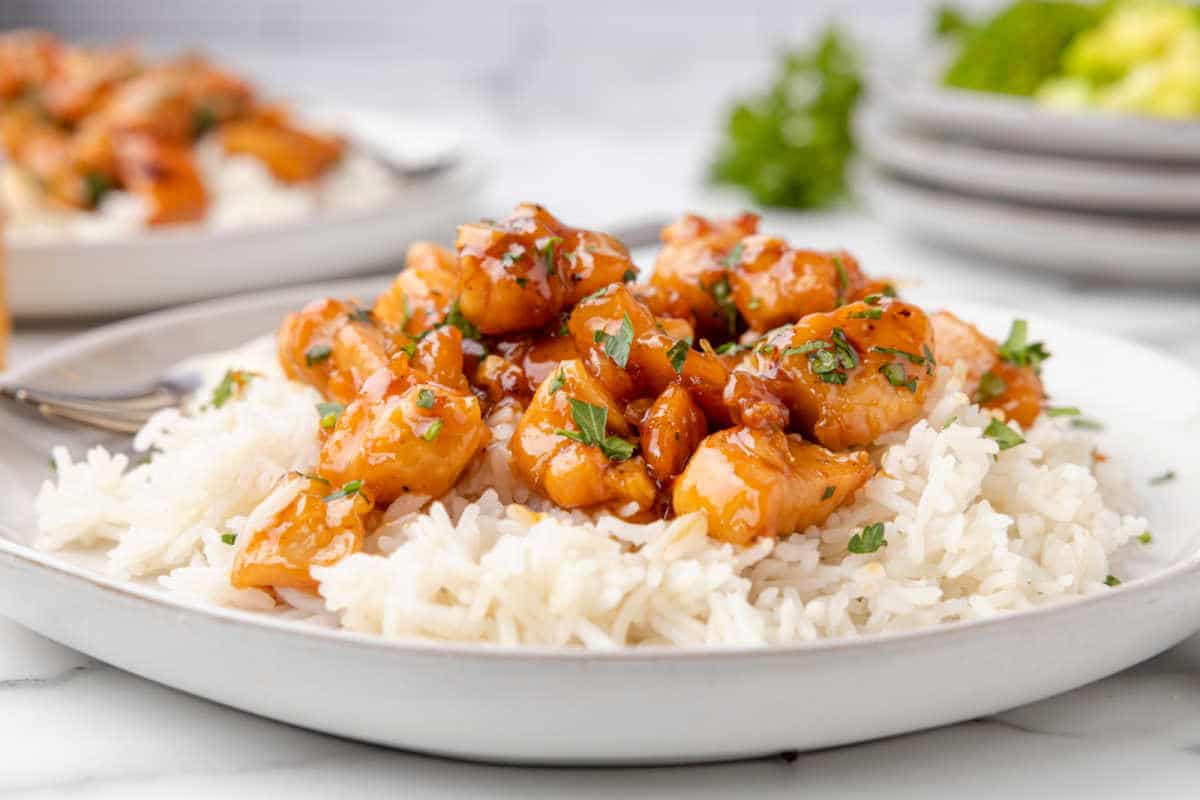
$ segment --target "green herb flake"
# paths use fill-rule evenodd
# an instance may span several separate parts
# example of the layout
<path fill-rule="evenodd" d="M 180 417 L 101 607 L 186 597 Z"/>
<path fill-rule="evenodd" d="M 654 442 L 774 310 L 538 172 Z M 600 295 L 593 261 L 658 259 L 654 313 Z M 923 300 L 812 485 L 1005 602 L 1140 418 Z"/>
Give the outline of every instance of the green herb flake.
<path fill-rule="evenodd" d="M 328 359 L 332 353 L 332 347 L 328 344 L 317 344 L 310 347 L 305 353 L 306 366 L 312 367 Z"/>
<path fill-rule="evenodd" d="M 886 544 L 884 523 L 874 523 L 863 528 L 861 532 L 852 536 L 847 545 L 847 550 L 852 553 L 859 554 L 867 554 L 875 552 Z"/>
<path fill-rule="evenodd" d="M 746 345 L 742 345 L 736 342 L 726 342 L 715 349 L 715 352 L 719 355 L 726 355 L 736 353 L 744 349 L 748 349 Z"/>
<path fill-rule="evenodd" d="M 728 268 L 733 268 L 739 264 L 742 258 L 744 251 L 744 245 L 741 241 L 733 246 L 725 256 L 721 259 L 721 263 Z"/>
<path fill-rule="evenodd" d="M 633 326 L 630 318 L 626 312 L 616 335 L 609 334 L 602 330 L 595 330 L 593 336 L 593 341 L 598 344 L 603 344 L 604 352 L 619 366 L 624 369 L 628 362 L 631 346 L 634 336 Z"/>
<path fill-rule="evenodd" d="M 882 299 L 882 294 L 873 294 L 866 296 L 862 301 L 868 305 L 874 306 L 879 305 Z"/>
<path fill-rule="evenodd" d="M 421 388 L 418 392 L 418 396 L 415 404 L 420 408 L 425 409 L 432 409 L 436 401 L 436 396 L 435 392 L 427 388 Z"/>
<path fill-rule="evenodd" d="M 421 435 L 422 439 L 427 442 L 431 442 L 435 440 L 443 427 L 443 421 L 440 419 L 435 419 L 432 423 Z"/>
<path fill-rule="evenodd" d="M 940 430 L 944 431 L 957 421 L 958 418 L 957 415 L 953 415 L 944 422 L 941 427 Z"/>
<path fill-rule="evenodd" d="M 637 277 L 637 272 L 633 269 L 626 269 L 623 274 L 621 280 L 625 283 L 629 283 L 635 281 Z"/>
<path fill-rule="evenodd" d="M 853 312 L 848 315 L 850 319 L 866 319 L 877 320 L 881 319 L 882 314 L 882 310 L 877 308 L 873 308 L 862 311 Z"/>
<path fill-rule="evenodd" d="M 1115 587 L 1121 585 L 1122 581 L 1114 575 L 1109 574 L 1105 577 L 1104 581 L 1105 585 L 1111 587 Z"/>
<path fill-rule="evenodd" d="M 237 538 L 237 534 L 230 532 L 221 535 L 220 538 L 221 542 L 227 545 L 231 546 L 235 544 Z"/>
<path fill-rule="evenodd" d="M 747 304 L 749 310 L 758 310 L 762 304 L 760 299 L 756 297 L 752 297 Z"/>
<path fill-rule="evenodd" d="M 999 355 L 1003 360 L 1020 367 L 1033 367 L 1036 371 L 1040 371 L 1040 364 L 1051 356 L 1041 342 L 1028 343 L 1028 330 L 1027 321 L 1020 319 L 1016 319 L 1012 323 L 1008 337 L 999 349 Z"/>
<path fill-rule="evenodd" d="M 563 389 L 565 381 L 565 375 L 560 368 L 554 375 L 549 386 L 549 394 L 552 395 Z"/>
<path fill-rule="evenodd" d="M 330 494 L 323 497 L 324 502 L 331 502 L 355 495 L 361 491 L 363 480 L 354 480 L 344 484 L 340 489 Z"/>
<path fill-rule="evenodd" d="M 1048 416 L 1053 418 L 1060 417 L 1077 417 L 1081 415 L 1081 410 L 1077 407 L 1046 407 L 1045 412 Z"/>
<path fill-rule="evenodd" d="M 502 265 L 507 268 L 512 266 L 524 256 L 525 248 L 520 245 L 515 245 L 508 250 L 502 255 L 500 260 Z"/>
<path fill-rule="evenodd" d="M 316 408 L 320 419 L 320 425 L 323 430 L 332 430 L 335 426 L 339 418 L 345 407 L 343 404 L 336 402 L 324 402 L 316 404 Z"/>
<path fill-rule="evenodd" d="M 831 485 L 827 485 L 822 493 L 821 500 L 823 501 L 827 500 L 833 497 L 835 493 L 835 486 Z"/>
<path fill-rule="evenodd" d="M 836 305 L 841 306 L 846 302 L 846 293 L 849 288 L 849 279 L 847 271 L 840 255 L 834 253 L 832 260 L 837 272 L 838 284 L 838 289 L 836 297 Z"/>
<path fill-rule="evenodd" d="M 214 408 L 221 408 L 234 396 L 235 392 L 256 376 L 256 373 L 240 370 L 227 370 L 219 384 L 213 389 L 210 402 Z"/>
<path fill-rule="evenodd" d="M 1177 473 L 1173 470 L 1169 470 L 1161 474 L 1153 477 L 1149 481 L 1149 485 L 1154 486 L 1158 486 L 1173 481 L 1177 478 Z"/>
<path fill-rule="evenodd" d="M 1137 537 L 1138 541 L 1143 544 L 1150 544 L 1153 539 L 1152 532 L 1147 531 Z"/>
<path fill-rule="evenodd" d="M 191 123 L 193 136 L 198 138 L 204 135 L 214 128 L 218 122 L 217 116 L 215 112 L 210 106 L 202 104 L 193 110 Z"/>
<path fill-rule="evenodd" d="M 895 348 L 880 346 L 872 346 L 871 352 L 903 358 L 912 364 L 920 366 L 926 363 L 926 359 L 919 355 Z"/>
<path fill-rule="evenodd" d="M 1077 417 L 1070 421 L 1071 427 L 1076 429 L 1092 431 L 1100 431 L 1104 430 L 1103 424 L 1097 421 L 1081 417 Z"/>
<path fill-rule="evenodd" d="M 514 280 L 517 283 L 518 287 L 523 288 L 527 285 L 528 281 L 525 277 L 518 277 Z"/>
<path fill-rule="evenodd" d="M 996 441 L 1001 451 L 1009 449 L 1025 442 L 1023 437 L 1007 425 L 998 419 L 993 419 L 984 431 L 983 435 Z"/>
<path fill-rule="evenodd" d="M 97 208 L 105 196 L 115 187 L 111 180 L 105 175 L 99 172 L 90 171 L 83 175 L 86 207 L 93 209 Z"/>
<path fill-rule="evenodd" d="M 538 250 L 540 256 L 547 275 L 551 276 L 556 274 L 556 250 L 563 240 L 559 237 L 551 237 Z"/>
<path fill-rule="evenodd" d="M 608 411 L 607 407 L 596 406 L 569 397 L 573 421 L 580 430 L 572 431 L 557 429 L 556 434 L 590 446 L 598 447 L 610 461 L 623 461 L 632 457 L 635 447 L 632 443 L 619 437 L 607 435 L 607 421 Z"/>
<path fill-rule="evenodd" d="M 692 344 L 692 337 L 687 337 L 678 340 L 668 349 L 667 356 L 672 367 L 677 374 L 681 374 Z"/>
<path fill-rule="evenodd" d="M 985 403 L 994 400 L 1004 394 L 1008 387 L 1006 382 L 997 374 L 989 370 L 981 376 L 974 400 L 977 403 Z"/>
<path fill-rule="evenodd" d="M 465 318 L 460 309 L 459 301 L 456 299 L 451 306 L 446 316 L 441 325 L 449 325 L 458 328 L 465 339 L 481 340 L 482 336 L 480 331 L 475 325 Z"/>
<path fill-rule="evenodd" d="M 893 387 L 907 387 L 910 391 L 915 393 L 916 387 L 916 379 L 909 379 L 902 364 L 891 362 L 880 367 L 879 370 Z"/>
<path fill-rule="evenodd" d="M 923 344 L 922 348 L 926 365 L 926 374 L 931 376 L 933 373 L 937 365 L 934 355 L 928 344 Z"/>
<path fill-rule="evenodd" d="M 348 314 L 348 319 L 353 322 L 359 322 L 373 324 L 375 319 L 373 313 L 370 309 L 360 308 L 356 307 L 353 311 Z M 404 296 L 405 303 L 407 303 L 407 297 Z"/>
<path fill-rule="evenodd" d="M 700 280 L 700 287 L 712 297 L 718 308 L 713 315 L 717 317 L 724 317 L 728 332 L 731 336 L 736 332 L 737 326 L 738 312 L 732 298 L 732 290 L 727 277 L 723 277 L 710 285 L 706 285 Z"/>

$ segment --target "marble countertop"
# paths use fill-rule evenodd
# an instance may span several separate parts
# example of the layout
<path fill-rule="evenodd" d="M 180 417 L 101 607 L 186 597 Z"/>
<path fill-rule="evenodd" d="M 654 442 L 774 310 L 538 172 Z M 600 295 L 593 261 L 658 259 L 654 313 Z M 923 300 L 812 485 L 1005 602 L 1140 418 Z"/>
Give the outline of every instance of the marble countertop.
<path fill-rule="evenodd" d="M 354 743 L 282 725 L 200 700 L 121 672 L 0 619 L 0 795 L 134 798 L 244 796 L 454 797 L 671 796 L 694 798 L 740 795 L 830 798 L 887 796 L 915 797 L 1193 798 L 1200 790 L 1200 635 L 1124 673 L 1046 701 L 947 728 L 784 759 L 668 769 L 526 769 L 458 763 Z M 1200 357 L 1200 294 L 1094 286 L 1030 271 L 1013 271 L 899 239 L 854 209 L 830 214 L 771 216 L 763 226 L 815 247 L 848 246 L 872 271 L 906 278 L 914 290 L 1051 314 L 1147 341 L 1195 363 Z M 526 137 L 490 143 L 500 165 L 482 204 L 494 214 L 527 197 L 543 201 L 566 219 L 600 227 L 646 213 L 673 213 L 686 208 L 722 213 L 737 208 L 741 198 L 697 188 L 702 144 L 681 145 L 679 137 L 639 134 L 638 139 L 539 129 L 535 148 Z M 16 364 L 87 325 L 22 326 L 14 339 Z M 571 163 L 570 180 L 538 165 Z"/>

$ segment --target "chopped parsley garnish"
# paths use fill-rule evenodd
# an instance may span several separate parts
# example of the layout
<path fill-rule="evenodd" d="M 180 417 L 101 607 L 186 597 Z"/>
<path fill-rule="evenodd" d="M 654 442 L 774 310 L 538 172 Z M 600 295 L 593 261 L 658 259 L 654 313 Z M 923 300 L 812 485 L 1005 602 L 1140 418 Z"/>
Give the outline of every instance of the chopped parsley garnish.
<path fill-rule="evenodd" d="M 349 321 L 368 323 L 370 324 L 374 322 L 373 312 L 369 309 L 357 308 L 348 314 Z M 404 299 L 405 305 L 407 305 L 407 297 L 405 294 Z"/>
<path fill-rule="evenodd" d="M 240 370 L 227 370 L 220 383 L 213 389 L 210 402 L 213 407 L 219 409 L 233 397 L 234 393 L 257 375 L 256 373 Z"/>
<path fill-rule="evenodd" d="M 687 337 L 678 340 L 668 349 L 667 356 L 676 374 L 681 374 L 683 368 L 692 343 L 692 337 Z"/>
<path fill-rule="evenodd" d="M 782 355 L 787 356 L 804 354 L 812 352 L 816 350 L 830 349 L 834 346 L 829 342 L 825 340 L 811 340 L 798 346 L 787 348 L 783 351 Z"/>
<path fill-rule="evenodd" d="M 565 319 L 561 321 L 557 334 L 560 338 L 569 335 L 569 329 L 568 320 Z"/>
<path fill-rule="evenodd" d="M 995 399 L 1004 394 L 1008 387 L 1006 382 L 997 374 L 989 370 L 981 376 L 975 398 L 975 402 L 980 403 L 985 403 Z"/>
<path fill-rule="evenodd" d="M 891 298 L 895 298 L 898 296 L 894 286 L 889 283 L 884 286 L 882 290 L 882 294 L 886 297 Z"/>
<path fill-rule="evenodd" d="M 193 110 L 191 123 L 193 136 L 199 138 L 211 130 L 218 122 L 217 117 L 213 109 L 207 105 L 200 105 Z"/>
<path fill-rule="evenodd" d="M 944 422 L 941 427 L 940 430 L 944 431 L 957 421 L 958 418 L 957 415 L 953 415 Z"/>
<path fill-rule="evenodd" d="M 323 402 L 317 404 L 316 408 L 319 415 L 321 428 L 325 430 L 330 430 L 334 428 L 339 418 L 345 407 L 343 404 L 336 402 Z"/>
<path fill-rule="evenodd" d="M 622 282 L 627 283 L 635 281 L 637 277 L 637 272 L 632 269 L 626 269 L 622 276 Z"/>
<path fill-rule="evenodd" d="M 847 271 L 840 255 L 835 254 L 831 257 L 837 273 L 838 283 L 838 288 L 836 298 L 836 305 L 840 306 L 844 304 L 846 300 L 846 293 L 849 288 L 849 279 Z"/>
<path fill-rule="evenodd" d="M 107 194 L 114 188 L 113 184 L 105 174 L 97 172 L 89 171 L 84 176 L 85 201 L 88 208 L 96 208 Z"/>
<path fill-rule="evenodd" d="M 608 408 L 589 404 L 573 398 L 569 398 L 573 420 L 578 427 L 579 431 L 555 430 L 557 434 L 589 446 L 596 446 L 611 461 L 623 461 L 629 459 L 634 453 L 634 444 L 619 437 L 607 435 L 607 427 Z"/>
<path fill-rule="evenodd" d="M 916 378 L 909 379 L 902 364 L 894 362 L 890 362 L 881 366 L 879 370 L 893 387 L 907 387 L 911 392 L 915 393 L 917 382 Z"/>
<path fill-rule="evenodd" d="M 861 532 L 852 536 L 847 545 L 847 550 L 852 553 L 861 554 L 875 553 L 881 547 L 886 545 L 884 523 L 874 523 L 863 528 Z"/>
<path fill-rule="evenodd" d="M 748 349 L 748 345 L 743 345 L 736 342 L 726 342 L 715 349 L 715 352 L 719 355 L 725 355 L 735 353 L 744 349 Z"/>
<path fill-rule="evenodd" d="M 231 546 L 235 544 L 237 538 L 237 534 L 233 533 L 225 533 L 220 536 L 221 542 L 227 545 Z"/>
<path fill-rule="evenodd" d="M 871 347 L 872 352 L 903 358 L 915 365 L 922 365 L 926 363 L 925 357 L 909 352 L 890 347 L 876 346 Z"/>
<path fill-rule="evenodd" d="M 1153 539 L 1151 532 L 1147 531 L 1137 537 L 1138 541 L 1143 544 L 1150 544 Z"/>
<path fill-rule="evenodd" d="M 427 388 L 421 388 L 418 392 L 416 404 L 419 407 L 425 409 L 431 409 L 435 406 L 436 395 L 433 391 Z"/>
<path fill-rule="evenodd" d="M 821 497 L 822 501 L 832 498 L 835 492 L 835 486 L 831 485 L 825 487 Z"/>
<path fill-rule="evenodd" d="M 1008 337 L 999 349 L 999 354 L 1002 359 L 1017 366 L 1024 367 L 1028 366 L 1033 367 L 1036 371 L 1040 371 L 1040 364 L 1050 356 L 1049 352 L 1045 350 L 1043 343 L 1039 342 L 1029 343 L 1027 339 L 1027 321 L 1016 318 L 1012 323 Z"/>
<path fill-rule="evenodd" d="M 744 250 L 744 244 L 738 241 L 720 261 L 725 266 L 731 268 L 735 267 L 741 260 Z"/>
<path fill-rule="evenodd" d="M 556 270 L 555 256 L 557 247 L 562 243 L 561 237 L 551 237 L 538 251 L 541 258 L 547 275 L 550 276 L 555 274 Z"/>
<path fill-rule="evenodd" d="M 998 419 L 993 419 L 984 431 L 983 435 L 996 441 L 1001 451 L 1017 446 L 1025 441 L 1023 437 L 1004 423 Z"/>
<path fill-rule="evenodd" d="M 328 486 L 331 482 L 329 480 L 316 474 L 294 473 L 310 481 L 318 482 Z"/>
<path fill-rule="evenodd" d="M 354 480 L 344 484 L 340 489 L 324 497 L 323 500 L 328 503 L 348 497 L 350 497 L 360 492 L 363 482 L 362 480 Z"/>
<path fill-rule="evenodd" d="M 760 308 L 762 304 L 760 299 L 756 297 L 752 297 L 749 301 L 747 305 L 750 310 L 756 310 Z"/>
<path fill-rule="evenodd" d="M 1076 417 L 1081 415 L 1081 410 L 1077 407 L 1047 407 L 1044 412 L 1050 417 Z"/>
<path fill-rule="evenodd" d="M 880 304 L 883 295 L 877 294 L 873 294 L 865 297 L 863 301 L 865 304 L 874 306 Z"/>
<path fill-rule="evenodd" d="M 756 352 L 768 355 L 775 353 L 777 349 L 775 345 L 765 342 L 756 346 Z"/>
<path fill-rule="evenodd" d="M 624 369 L 628 362 L 631 346 L 634 336 L 633 326 L 629 316 L 626 312 L 616 335 L 609 334 L 602 330 L 596 330 L 593 335 L 593 341 L 598 344 L 603 344 L 604 352 L 619 366 Z"/>
<path fill-rule="evenodd" d="M 443 426 L 443 421 L 440 419 L 436 419 L 421 435 L 422 439 L 427 442 L 431 442 L 436 439 Z"/>
<path fill-rule="evenodd" d="M 738 313 L 732 298 L 732 290 L 727 277 L 723 277 L 709 285 L 705 285 L 701 279 L 700 284 L 701 288 L 711 296 L 718 307 L 714 314 L 717 318 L 724 317 L 730 335 L 736 333 Z"/>
<path fill-rule="evenodd" d="M 602 297 L 606 295 L 610 286 L 606 285 L 585 296 L 585 297 L 580 300 L 581 303 Z"/>
<path fill-rule="evenodd" d="M 1113 587 L 1119 586 L 1122 582 L 1120 579 L 1113 575 L 1110 574 L 1105 577 L 1104 582 L 1106 586 Z"/>
<path fill-rule="evenodd" d="M 553 395 L 564 387 L 565 379 L 564 374 L 560 368 L 555 374 L 551 381 L 549 388 L 549 394 Z"/>
<path fill-rule="evenodd" d="M 926 365 L 926 374 L 931 376 L 937 365 L 934 355 L 928 344 L 923 344 L 922 347 Z"/>
<path fill-rule="evenodd" d="M 1079 417 L 1071 420 L 1071 427 L 1082 430 L 1097 431 L 1105 430 L 1103 424 L 1097 421 L 1085 418 Z"/>
<path fill-rule="evenodd" d="M 472 323 L 463 316 L 459 305 L 459 301 L 456 299 L 451 306 L 442 324 L 445 325 L 450 325 L 459 329 L 464 338 L 479 340 L 482 338 L 479 329 Z"/>
<path fill-rule="evenodd" d="M 799 347 L 808 349 L 810 368 L 824 383 L 844 385 L 848 378 L 847 371 L 858 367 L 860 362 L 857 352 L 841 328 L 835 327 L 830 337 L 831 341 L 817 340 L 807 342 Z"/>
<path fill-rule="evenodd" d="M 882 313 L 882 309 L 876 308 L 871 308 L 863 311 L 853 312 L 848 315 L 850 319 L 868 319 L 877 320 L 881 319 Z"/>
<path fill-rule="evenodd" d="M 332 352 L 332 347 L 328 344 L 318 344 L 310 347 L 305 354 L 305 358 L 307 366 L 311 367 L 328 359 Z"/>
<path fill-rule="evenodd" d="M 504 253 L 501 258 L 501 262 L 504 267 L 512 267 L 524 254 L 525 250 L 524 246 L 517 244 Z"/>
<path fill-rule="evenodd" d="M 523 288 L 527 285 L 528 281 L 525 277 L 518 277 L 514 280 L 517 283 L 518 287 Z"/>
<path fill-rule="evenodd" d="M 1153 477 L 1149 481 L 1150 486 L 1156 486 L 1164 484 L 1174 480 L 1178 477 L 1174 470 L 1169 470 L 1161 474 Z"/>
<path fill-rule="evenodd" d="M 406 354 L 411 359 L 415 357 L 417 345 L 415 341 L 409 341 L 395 346 L 397 350 Z"/>

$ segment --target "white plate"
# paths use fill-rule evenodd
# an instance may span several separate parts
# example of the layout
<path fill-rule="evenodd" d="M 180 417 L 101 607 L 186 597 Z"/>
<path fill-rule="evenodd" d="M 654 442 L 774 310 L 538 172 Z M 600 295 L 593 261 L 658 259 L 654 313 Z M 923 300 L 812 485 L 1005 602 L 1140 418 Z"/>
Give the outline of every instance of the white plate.
<path fill-rule="evenodd" d="M 1169 120 L 1129 114 L 1117 114 L 1092 111 L 1070 112 L 1046 109 L 1026 98 L 949 88 L 939 83 L 946 54 L 941 51 L 913 67 L 892 69 L 876 77 L 880 100 L 906 124 L 950 135 L 969 138 L 1014 149 L 1080 156 L 1094 156 L 1136 160 L 1183 162 L 1200 162 L 1200 121 Z"/>
<path fill-rule="evenodd" d="M 977 197 L 913 183 L 863 163 L 855 170 L 854 187 L 876 215 L 890 225 L 936 243 L 1010 263 L 1019 263 L 1076 275 L 1129 283 L 1200 284 L 1200 224 L 1196 223 L 1061 211 Z"/>
<path fill-rule="evenodd" d="M 1200 215 L 1200 166 L 1128 163 L 1001 150 L 981 146 L 966 140 L 904 128 L 879 109 L 867 107 L 856 116 L 856 140 L 862 152 L 871 159 L 903 175 L 926 182 L 971 193 L 1068 208 L 1122 212 L 1160 212 Z"/>
<path fill-rule="evenodd" d="M 339 120 L 339 127 L 378 151 L 405 163 L 422 164 L 456 153 L 462 160 L 451 171 L 401 188 L 391 200 L 376 208 L 328 213 L 275 225 L 217 232 L 198 227 L 155 230 L 134 237 L 109 241 L 17 244 L 8 247 L 8 292 L 12 313 L 19 317 L 111 316 L 232 293 L 370 272 L 396 262 L 412 240 L 425 237 L 439 238 L 470 214 L 473 197 L 481 182 L 482 170 L 458 132 L 435 123 L 378 112 L 324 107 L 308 111 L 314 117 Z"/>
<path fill-rule="evenodd" d="M 52 443 L 67 441 L 76 453 L 99 437 L 0 412 L 0 611 L 40 633 L 147 678 L 245 710 L 320 731 L 415 750 L 481 759 L 543 763 L 682 762 L 725 759 L 832 746 L 964 720 L 1053 695 L 1118 671 L 1175 644 L 1200 626 L 1200 453 L 1195 445 L 1200 404 L 1200 377 L 1182 364 L 1137 345 L 1034 317 L 1030 325 L 1055 353 L 1046 373 L 1057 402 L 1077 403 L 1113 426 L 1102 442 L 1104 451 L 1126 463 L 1147 496 L 1155 541 L 1115 560 L 1114 570 L 1128 581 L 1111 592 L 1030 612 L 917 632 L 767 649 L 660 649 L 606 653 L 439 644 L 404 644 L 180 602 L 149 586 L 109 579 L 72 558 L 36 552 L 20 544 L 32 529 L 31 497 L 46 474 L 46 452 Z M 221 349 L 268 330 L 279 315 L 315 296 L 331 293 L 367 296 L 376 285 L 296 290 L 212 303 L 123 323 L 89 334 L 15 371 L 10 377 L 76 391 L 145 378 L 200 350 Z M 957 307 L 993 334 L 1006 330 L 1011 314 L 993 308 Z M 1180 479 L 1155 489 L 1145 488 L 1146 478 L 1171 467 Z"/>

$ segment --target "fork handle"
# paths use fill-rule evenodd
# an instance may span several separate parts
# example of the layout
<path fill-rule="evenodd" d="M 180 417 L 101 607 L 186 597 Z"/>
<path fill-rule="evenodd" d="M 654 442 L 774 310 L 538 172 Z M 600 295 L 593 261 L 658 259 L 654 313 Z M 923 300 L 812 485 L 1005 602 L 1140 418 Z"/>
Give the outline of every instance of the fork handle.
<path fill-rule="evenodd" d="M 118 433 L 129 434 L 136 432 L 158 411 L 177 406 L 181 399 L 179 394 L 162 385 L 156 385 L 138 393 L 116 396 L 76 396 L 22 387 L 0 386 L 0 397 L 33 409 L 46 418 L 52 420 L 67 420 Z"/>

